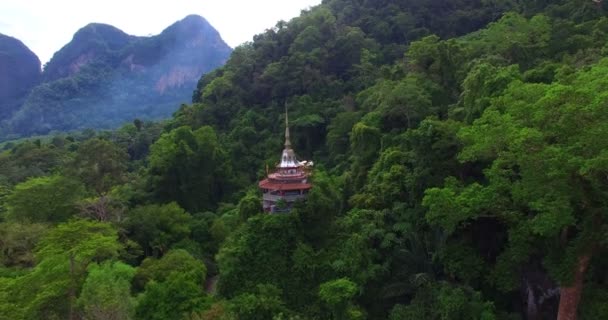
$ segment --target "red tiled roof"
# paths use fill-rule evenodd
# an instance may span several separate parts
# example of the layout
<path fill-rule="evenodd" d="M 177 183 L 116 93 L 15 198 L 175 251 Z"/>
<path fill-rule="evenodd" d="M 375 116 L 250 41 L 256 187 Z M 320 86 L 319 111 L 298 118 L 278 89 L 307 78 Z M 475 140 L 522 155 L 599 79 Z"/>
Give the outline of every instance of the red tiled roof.
<path fill-rule="evenodd" d="M 272 173 L 268 175 L 269 178 L 274 179 L 281 180 L 299 179 L 303 179 L 308 177 L 308 175 L 302 172 L 303 173 L 294 174 L 288 175 L 290 174 L 285 175 L 277 173 Z"/>
<path fill-rule="evenodd" d="M 312 184 L 306 183 L 283 183 L 271 181 L 267 179 L 266 179 L 259 182 L 259 187 L 263 189 L 282 190 L 295 190 L 310 189 L 312 186 Z"/>

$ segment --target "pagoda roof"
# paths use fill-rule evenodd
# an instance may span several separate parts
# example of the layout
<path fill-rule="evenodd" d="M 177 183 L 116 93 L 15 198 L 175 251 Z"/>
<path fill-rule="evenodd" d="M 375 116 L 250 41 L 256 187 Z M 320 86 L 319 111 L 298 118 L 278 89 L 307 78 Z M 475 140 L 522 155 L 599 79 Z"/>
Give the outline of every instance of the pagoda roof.
<path fill-rule="evenodd" d="M 263 180 L 259 182 L 259 187 L 263 189 L 280 190 L 299 190 L 308 189 L 312 188 L 312 184 L 308 183 L 287 183 L 276 181 L 272 181 L 268 179 Z"/>
<path fill-rule="evenodd" d="M 274 172 L 276 173 L 270 173 L 268 176 L 269 179 L 274 180 L 300 180 L 308 178 L 308 174 L 304 172 L 300 172 L 293 174 L 285 174 L 278 172 Z"/>
<path fill-rule="evenodd" d="M 312 161 L 306 161 L 300 162 L 297 157 L 291 145 L 289 130 L 289 126 L 287 110 L 286 109 L 285 118 L 285 143 L 280 162 L 276 166 L 276 171 L 268 175 L 267 178 L 259 182 L 258 186 L 263 189 L 292 191 L 297 190 L 307 190 L 312 188 L 312 184 L 307 182 L 309 172 L 307 172 L 313 164 Z"/>

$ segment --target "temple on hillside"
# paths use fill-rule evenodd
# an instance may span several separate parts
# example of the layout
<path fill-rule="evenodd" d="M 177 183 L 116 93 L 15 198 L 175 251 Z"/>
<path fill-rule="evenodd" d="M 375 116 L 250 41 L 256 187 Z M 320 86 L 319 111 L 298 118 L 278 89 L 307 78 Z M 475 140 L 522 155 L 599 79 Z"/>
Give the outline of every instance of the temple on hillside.
<path fill-rule="evenodd" d="M 273 213 L 289 212 L 296 201 L 301 199 L 305 199 L 312 186 L 309 180 L 309 176 L 313 165 L 313 161 L 298 161 L 290 142 L 290 135 L 287 111 L 286 114 L 285 143 L 280 162 L 272 173 L 267 173 L 267 178 L 259 182 L 259 187 L 263 194 L 263 198 L 262 203 L 264 212 Z"/>

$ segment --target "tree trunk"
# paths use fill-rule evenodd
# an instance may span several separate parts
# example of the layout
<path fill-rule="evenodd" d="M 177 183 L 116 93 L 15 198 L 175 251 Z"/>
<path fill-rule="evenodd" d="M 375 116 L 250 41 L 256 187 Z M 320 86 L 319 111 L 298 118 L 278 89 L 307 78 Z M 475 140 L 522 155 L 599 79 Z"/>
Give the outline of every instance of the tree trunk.
<path fill-rule="evenodd" d="M 577 320 L 577 310 L 582 294 L 584 277 L 592 255 L 588 253 L 579 257 L 574 272 L 574 282 L 569 286 L 562 286 L 560 289 L 560 299 L 557 320 Z"/>
<path fill-rule="evenodd" d="M 68 319 L 70 320 L 74 320 L 74 306 L 76 295 L 75 281 L 74 277 L 75 271 L 75 259 L 73 254 L 71 254 L 70 257 L 70 273 L 71 283 L 69 289 L 68 295 L 69 303 L 69 310 Z"/>

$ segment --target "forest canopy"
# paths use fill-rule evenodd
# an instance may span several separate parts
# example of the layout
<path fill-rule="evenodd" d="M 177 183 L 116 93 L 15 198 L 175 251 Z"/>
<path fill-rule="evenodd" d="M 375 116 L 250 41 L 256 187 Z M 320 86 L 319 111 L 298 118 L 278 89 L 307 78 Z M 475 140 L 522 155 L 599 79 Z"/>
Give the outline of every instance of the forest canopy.
<path fill-rule="evenodd" d="M 233 51 L 226 65 L 201 78 L 190 105 L 184 105 L 166 122 L 135 121 L 116 130 L 67 133 L 2 143 L 0 166 L 0 318 L 23 319 L 438 319 L 599 319 L 608 318 L 606 261 L 608 190 L 608 61 L 606 3 L 580 0 L 542 1 L 356 1 L 328 0 L 288 22 L 282 21 Z M 309 197 L 286 214 L 263 214 L 257 184 L 278 161 L 283 141 L 285 107 L 289 110 L 291 142 L 300 157 L 315 160 Z"/>

